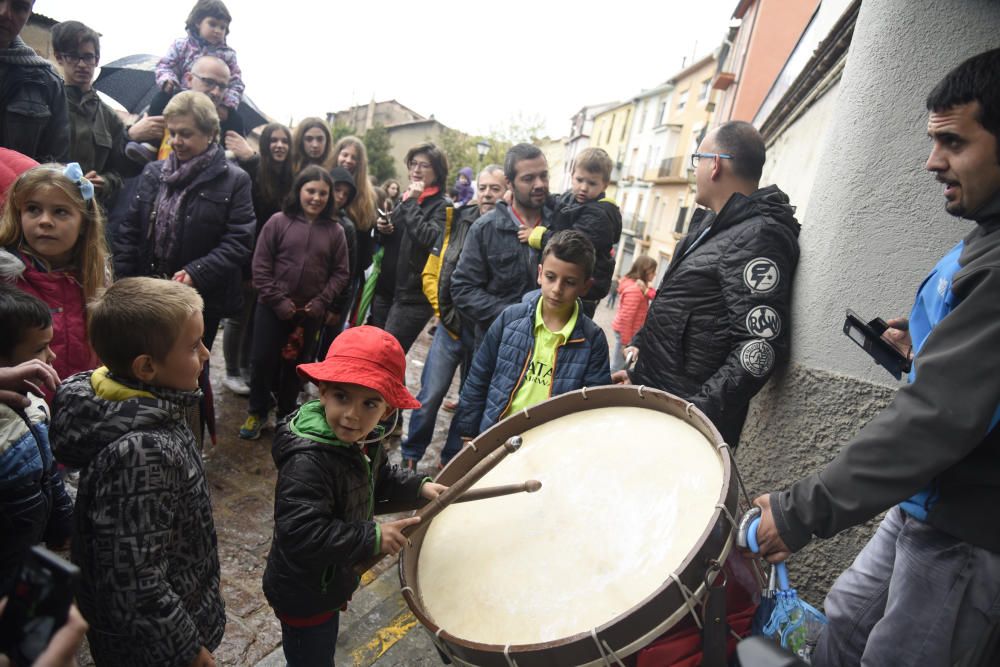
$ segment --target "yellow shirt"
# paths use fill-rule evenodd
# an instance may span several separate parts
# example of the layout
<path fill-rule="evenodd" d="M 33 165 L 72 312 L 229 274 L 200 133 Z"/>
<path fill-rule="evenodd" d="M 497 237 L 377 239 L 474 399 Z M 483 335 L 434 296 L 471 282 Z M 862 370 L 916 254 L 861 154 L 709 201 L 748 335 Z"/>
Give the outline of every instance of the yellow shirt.
<path fill-rule="evenodd" d="M 573 312 L 566 324 L 560 331 L 554 332 L 548 329 L 542 317 L 542 298 L 539 298 L 534 320 L 534 328 L 535 344 L 520 384 L 515 391 L 513 399 L 502 417 L 512 414 L 521 409 L 535 405 L 550 397 L 555 360 L 558 348 L 565 344 L 572 334 L 578 318 L 579 310 L 579 303 L 574 304 Z"/>

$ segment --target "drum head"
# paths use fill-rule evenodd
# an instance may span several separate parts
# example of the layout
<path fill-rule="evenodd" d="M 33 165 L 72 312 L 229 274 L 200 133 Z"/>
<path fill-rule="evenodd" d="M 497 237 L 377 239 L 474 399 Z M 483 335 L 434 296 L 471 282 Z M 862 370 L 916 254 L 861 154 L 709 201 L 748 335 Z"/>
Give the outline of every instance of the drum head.
<path fill-rule="evenodd" d="M 710 424 L 687 404 L 661 392 L 618 387 L 567 394 L 505 420 L 476 440 L 477 452 L 468 448 L 446 470 L 457 477 L 508 437 L 520 433 L 524 444 L 472 487 L 477 488 L 537 479 L 543 483 L 540 491 L 452 505 L 433 519 L 401 561 L 404 582 L 418 583 L 413 598 L 422 621 L 466 647 L 497 647 L 516 652 L 529 647 L 558 647 L 587 639 L 596 650 L 591 635 L 656 599 L 695 560 L 718 525 L 719 504 L 730 499 L 729 455 L 715 445 L 720 441 Z M 672 611 L 659 609 L 660 625 Z M 501 438 L 490 438 L 491 431 L 499 429 Z"/>

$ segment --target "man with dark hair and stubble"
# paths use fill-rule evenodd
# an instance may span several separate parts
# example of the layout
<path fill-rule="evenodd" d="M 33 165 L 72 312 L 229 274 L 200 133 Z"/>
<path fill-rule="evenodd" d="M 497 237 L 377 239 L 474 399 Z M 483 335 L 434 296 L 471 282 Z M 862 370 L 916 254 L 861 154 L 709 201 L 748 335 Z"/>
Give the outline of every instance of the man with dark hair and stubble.
<path fill-rule="evenodd" d="M 947 213 L 976 223 L 970 233 L 940 260 L 920 287 L 909 318 L 891 319 L 887 337 L 913 356 L 909 383 L 898 391 L 892 403 L 861 430 L 824 469 L 780 492 L 762 495 L 754 501 L 763 511 L 757 535 L 762 555 L 776 563 L 805 546 L 813 535 L 827 538 L 888 510 L 875 534 L 829 592 L 824 607 L 830 621 L 813 654 L 812 665 L 910 665 L 997 664 L 996 651 L 967 662 L 999 628 L 1000 613 L 1000 526 L 987 512 L 1000 501 L 1000 251 L 1000 54 L 999 48 L 968 59 L 953 70 L 929 93 L 927 131 L 932 143 L 926 167 L 942 185 Z"/>
<path fill-rule="evenodd" d="M 549 226 L 552 216 L 549 200 L 549 178 L 547 161 L 541 150 L 530 144 L 522 143 L 512 147 L 505 156 L 504 172 L 512 197 L 512 202 L 498 201 L 494 209 L 477 220 L 469 231 L 452 280 L 451 293 L 455 306 L 463 319 L 473 328 L 477 347 L 486 331 L 499 314 L 508 306 L 520 302 L 522 296 L 536 288 L 538 267 L 541 260 L 541 252 L 520 241 L 518 234 L 520 230 L 530 230 L 540 225 Z"/>
<path fill-rule="evenodd" d="M 776 365 L 788 357 L 792 280 L 799 257 L 798 237 L 799 229 L 787 196 L 776 186 L 758 187 L 765 159 L 765 143 L 752 124 L 732 120 L 707 133 L 692 158 L 697 184 L 696 202 L 703 207 L 694 214 L 689 234 L 678 244 L 643 325 L 624 355 L 638 360 L 633 371 L 617 371 L 615 380 L 660 388 L 692 402 L 710 418 L 731 448 L 737 447 L 751 398 L 765 385 Z"/>

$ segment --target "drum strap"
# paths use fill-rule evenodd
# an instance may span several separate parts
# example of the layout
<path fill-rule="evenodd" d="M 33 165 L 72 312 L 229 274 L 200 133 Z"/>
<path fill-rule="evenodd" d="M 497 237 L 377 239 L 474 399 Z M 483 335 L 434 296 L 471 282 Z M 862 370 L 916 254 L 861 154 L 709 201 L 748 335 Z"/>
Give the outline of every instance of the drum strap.
<path fill-rule="evenodd" d="M 726 658 L 728 629 L 726 603 L 726 586 L 725 577 L 720 577 L 721 581 L 718 585 L 709 585 L 708 592 L 704 606 L 704 621 L 702 629 L 702 646 L 703 660 L 701 664 L 704 667 L 724 667 L 728 664 Z"/>

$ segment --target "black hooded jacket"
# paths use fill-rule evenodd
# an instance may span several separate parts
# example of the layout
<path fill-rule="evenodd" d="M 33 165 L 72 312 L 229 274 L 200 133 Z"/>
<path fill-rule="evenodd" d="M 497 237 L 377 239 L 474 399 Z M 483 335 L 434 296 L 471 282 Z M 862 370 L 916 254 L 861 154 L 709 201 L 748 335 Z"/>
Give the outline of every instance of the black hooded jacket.
<path fill-rule="evenodd" d="M 379 532 L 372 515 L 417 508 L 420 486 L 426 479 L 390 464 L 381 443 L 370 444 L 366 457 L 359 446 L 339 441 L 326 424 L 324 409 L 318 400 L 302 406 L 294 416 L 279 426 L 272 443 L 272 454 L 278 473 L 275 495 L 274 533 L 263 579 L 263 591 L 270 604 L 280 615 L 303 618 L 338 610 L 350 597 L 360 582 L 352 567 L 376 554 L 379 546 Z"/>
<path fill-rule="evenodd" d="M 799 257 L 798 236 L 800 228 L 786 194 L 771 185 L 748 196 L 736 192 L 717 215 L 703 209 L 696 213 L 689 234 L 680 242 L 648 312 L 647 320 L 632 342 L 641 350 L 631 382 L 660 388 L 692 402 L 710 418 L 730 446 L 736 448 L 751 398 L 764 386 L 776 364 L 788 359 L 792 281 Z"/>

